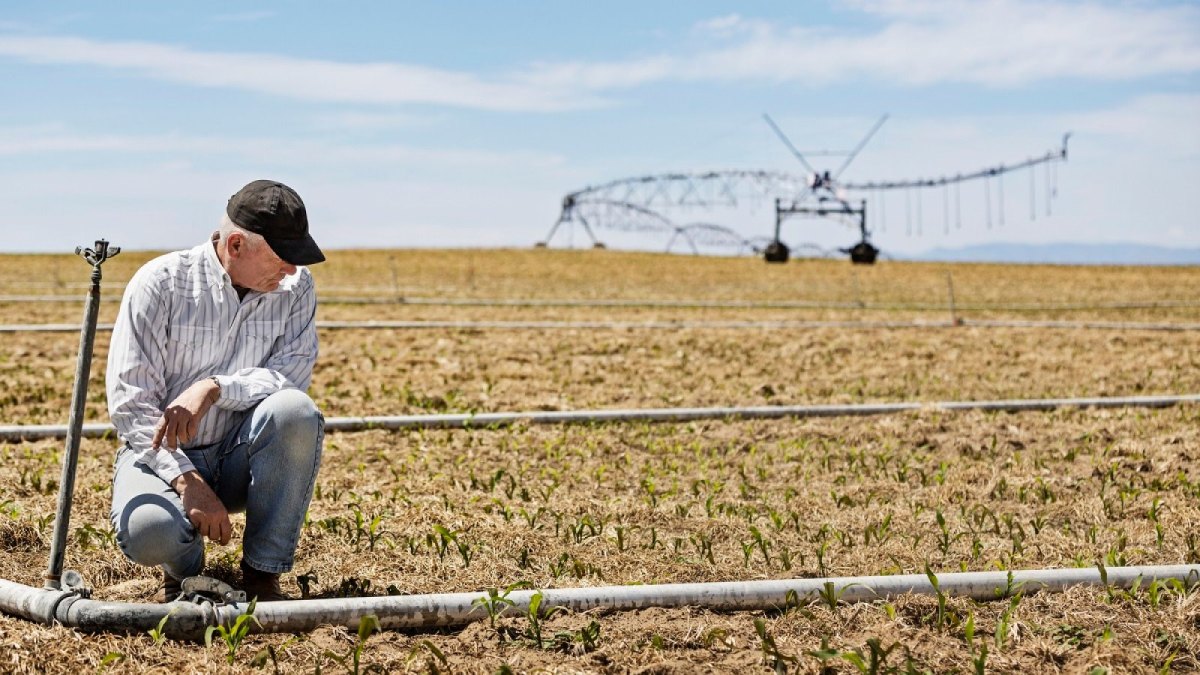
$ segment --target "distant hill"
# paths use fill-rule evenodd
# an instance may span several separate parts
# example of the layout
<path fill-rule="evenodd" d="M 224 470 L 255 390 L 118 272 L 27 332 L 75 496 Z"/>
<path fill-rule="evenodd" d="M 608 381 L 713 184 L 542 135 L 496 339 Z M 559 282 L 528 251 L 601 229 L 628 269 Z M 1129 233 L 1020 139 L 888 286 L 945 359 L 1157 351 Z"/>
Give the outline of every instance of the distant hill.
<path fill-rule="evenodd" d="M 1146 265 L 1200 265 L 1200 248 L 1176 248 L 1130 243 L 1083 243 L 1019 244 L 1000 243 L 968 246 L 959 248 L 935 248 L 928 251 L 910 256 L 896 256 L 908 259 L 926 261 L 1024 263 Z"/>

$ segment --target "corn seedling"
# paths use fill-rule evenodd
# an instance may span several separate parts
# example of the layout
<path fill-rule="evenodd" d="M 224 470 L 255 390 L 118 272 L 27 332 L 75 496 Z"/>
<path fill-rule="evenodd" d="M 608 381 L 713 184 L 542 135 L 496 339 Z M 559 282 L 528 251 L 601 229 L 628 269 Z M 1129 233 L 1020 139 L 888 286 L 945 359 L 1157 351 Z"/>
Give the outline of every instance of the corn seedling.
<path fill-rule="evenodd" d="M 626 539 L 626 533 L 631 531 L 633 529 L 625 526 L 618 525 L 613 527 L 616 535 L 616 539 L 618 551 L 625 552 L 627 544 Z"/>
<path fill-rule="evenodd" d="M 824 577 L 828 576 L 825 560 L 825 556 L 827 549 L 827 541 L 822 541 L 817 547 L 816 552 L 819 576 Z"/>
<path fill-rule="evenodd" d="M 503 593 L 494 587 L 486 589 L 487 596 L 475 599 L 472 603 L 473 607 L 482 607 L 489 617 L 490 626 L 494 628 L 496 618 L 502 615 L 505 610 L 515 603 L 507 597 L 515 589 L 529 587 L 529 582 L 519 581 L 504 588 Z"/>
<path fill-rule="evenodd" d="M 774 638 L 767 629 L 764 619 L 759 618 L 754 620 L 754 626 L 760 640 L 760 647 L 763 657 L 763 662 L 773 668 L 776 673 L 786 674 L 788 670 L 788 664 L 794 664 L 798 662 L 797 656 L 783 654 L 779 649 Z"/>
<path fill-rule="evenodd" d="M 1107 599 L 1110 603 L 1115 602 L 1115 596 L 1113 586 L 1109 583 L 1106 566 L 1102 563 L 1097 563 L 1097 567 L 1101 581 L 1101 583 L 1106 593 Z"/>
<path fill-rule="evenodd" d="M 598 522 L 588 514 L 579 517 L 573 525 L 568 525 L 568 531 L 572 540 L 577 544 L 581 543 L 589 538 L 601 536 L 605 524 L 603 520 Z"/>
<path fill-rule="evenodd" d="M 565 651 L 572 651 L 578 653 L 590 653 L 598 647 L 601 629 L 599 622 L 592 620 L 588 625 L 576 631 L 563 631 L 556 634 L 553 641 L 557 646 Z"/>
<path fill-rule="evenodd" d="M 108 668 L 124 661 L 126 657 L 122 652 L 110 651 L 104 654 L 97 668 L 97 672 L 103 672 Z"/>
<path fill-rule="evenodd" d="M 889 514 L 881 521 L 868 526 L 864 529 L 863 544 L 870 545 L 872 540 L 881 545 L 887 542 L 890 537 L 890 526 L 893 516 Z"/>
<path fill-rule="evenodd" d="M 257 669 L 263 669 L 269 661 L 273 667 L 273 672 L 277 675 L 281 672 L 279 667 L 277 651 L 273 645 L 268 644 L 253 656 L 249 662 L 250 666 Z M 284 643 L 285 645 L 296 639 L 294 636 Z"/>
<path fill-rule="evenodd" d="M 707 630 L 701 635 L 701 642 L 705 648 L 710 649 L 719 644 L 728 645 L 729 630 L 719 627 L 715 627 Z"/>
<path fill-rule="evenodd" d="M 1163 546 L 1164 536 L 1164 530 L 1160 519 L 1162 500 L 1156 497 L 1153 501 L 1148 513 L 1148 517 L 1153 523 L 1156 536 L 1156 542 L 1159 547 Z"/>
<path fill-rule="evenodd" d="M 1158 608 L 1161 598 L 1169 593 L 1169 591 L 1163 592 L 1166 587 L 1165 583 L 1160 580 L 1155 579 L 1146 587 L 1147 596 L 1147 600 L 1151 608 Z"/>
<path fill-rule="evenodd" d="M 827 636 L 822 636 L 819 650 L 811 650 L 805 653 L 810 656 L 818 660 L 822 665 L 821 671 L 822 675 L 837 672 L 827 664 L 831 661 L 841 657 L 841 652 L 838 650 L 829 646 L 829 640 Z"/>
<path fill-rule="evenodd" d="M 537 591 L 530 599 L 526 614 L 528 625 L 523 635 L 533 644 L 539 648 L 545 647 L 543 636 L 544 621 L 548 620 L 555 614 L 565 609 L 560 606 L 554 606 L 544 610 L 541 607 L 544 597 L 541 591 Z"/>
<path fill-rule="evenodd" d="M 964 629 L 964 640 L 968 647 L 971 657 L 971 661 L 976 675 L 983 675 L 986 671 L 986 664 L 988 656 L 988 647 L 986 642 L 981 640 L 977 649 L 975 642 L 975 626 L 974 615 L 972 611 L 968 616 Z"/>
<path fill-rule="evenodd" d="M 86 550 L 92 546 L 92 542 L 97 542 L 99 547 L 103 549 L 115 548 L 116 544 L 116 533 L 114 529 L 110 527 L 102 530 L 96 528 L 90 524 L 86 524 L 76 529 L 75 533 L 76 539 L 80 546 Z"/>
<path fill-rule="evenodd" d="M 372 614 L 367 614 L 360 619 L 355 642 L 350 651 L 345 656 L 340 656 L 329 650 L 324 651 L 324 656 L 335 661 L 353 675 L 358 675 L 365 672 L 385 672 L 384 668 L 376 663 L 361 670 L 361 657 L 369 636 L 380 628 L 378 618 Z"/>
<path fill-rule="evenodd" d="M 994 635 L 994 642 L 997 650 L 1003 649 L 1009 635 L 1012 624 L 1013 614 L 1021 600 L 1021 595 L 1017 594 L 1010 599 L 1009 605 L 1002 613 L 996 624 Z"/>
<path fill-rule="evenodd" d="M 548 570 L 555 579 L 561 577 L 565 572 L 567 568 L 567 562 L 569 559 L 569 554 L 563 551 L 557 559 L 551 561 L 548 565 Z"/>
<path fill-rule="evenodd" d="M 850 588 L 861 585 L 857 583 L 847 584 L 840 589 L 836 588 L 835 582 L 827 581 L 823 585 L 822 590 L 818 592 L 819 597 L 829 608 L 832 612 L 836 613 L 842 597 Z"/>
<path fill-rule="evenodd" d="M 1011 569 L 1006 572 L 1006 582 L 1004 588 L 995 588 L 993 592 L 997 599 L 1001 599 L 1011 597 L 1021 592 L 1027 582 L 1015 583 L 1014 575 Z"/>
<path fill-rule="evenodd" d="M 155 645 L 161 645 L 166 637 L 164 630 L 168 621 L 175 611 L 173 608 L 168 614 L 163 617 L 154 628 L 148 629 L 147 632 L 152 638 Z"/>
<path fill-rule="evenodd" d="M 433 642 L 427 639 L 424 639 L 419 642 L 411 649 L 405 662 L 410 663 L 419 656 L 427 652 L 437 661 L 429 661 L 426 663 L 428 672 L 433 673 L 441 672 L 436 664 L 441 664 L 442 667 L 446 667 L 448 663 L 446 656 Z M 381 667 L 378 672 L 385 672 Z"/>
<path fill-rule="evenodd" d="M 372 584 L 371 579 L 360 579 L 356 577 L 351 577 L 342 579 L 335 597 L 360 597 L 368 594 Z"/>
<path fill-rule="evenodd" d="M 935 616 L 935 629 L 940 632 L 946 624 L 948 616 L 947 605 L 947 596 L 941 591 L 939 581 L 937 577 L 931 570 L 927 563 L 925 566 L 925 573 L 935 591 L 937 598 L 937 608 Z"/>
<path fill-rule="evenodd" d="M 240 645 L 251 629 L 251 622 L 258 624 L 258 620 L 253 616 L 257 600 L 253 599 L 248 605 L 245 613 L 238 616 L 229 628 L 223 625 L 215 626 L 209 626 L 206 630 L 204 636 L 206 647 L 211 647 L 214 633 L 218 634 L 224 643 L 227 649 L 226 659 L 229 664 L 234 664 L 236 653 Z"/>
<path fill-rule="evenodd" d="M 884 649 L 880 638 L 869 638 L 867 642 L 867 654 L 863 653 L 857 649 L 849 652 L 841 652 L 840 657 L 849 662 L 863 675 L 877 675 L 881 672 L 890 672 L 892 669 L 880 670 L 885 668 L 887 659 L 890 655 L 894 651 L 900 646 L 899 641 Z"/>
<path fill-rule="evenodd" d="M 310 570 L 309 572 L 302 574 L 296 576 L 296 581 L 301 591 L 301 598 L 306 599 L 311 597 L 311 585 L 318 582 L 318 576 L 315 570 Z"/>
<path fill-rule="evenodd" d="M 377 514 L 368 520 L 357 504 L 351 506 L 354 517 L 354 527 L 351 537 L 351 542 L 357 547 L 363 539 L 367 540 L 369 550 L 374 550 L 377 542 L 385 536 L 390 536 L 382 530 L 383 514 Z"/>
<path fill-rule="evenodd" d="M 440 560 L 444 560 L 446 554 L 450 544 L 453 543 L 463 562 L 464 567 L 468 567 L 474 556 L 474 550 L 469 544 L 459 538 L 461 531 L 453 531 L 441 525 L 433 525 L 433 533 L 436 538 L 431 535 L 429 539 L 434 546 Z"/>
<path fill-rule="evenodd" d="M 771 545 L 770 541 L 764 536 L 758 528 L 753 525 L 749 528 L 754 546 L 762 553 L 765 565 L 770 566 L 770 556 L 769 549 Z"/>
<path fill-rule="evenodd" d="M 937 542 L 939 549 L 944 555 L 948 554 L 951 547 L 956 541 L 964 535 L 963 533 L 953 535 L 951 534 L 946 520 L 941 510 L 935 511 L 935 519 L 939 529 L 937 537 Z"/>

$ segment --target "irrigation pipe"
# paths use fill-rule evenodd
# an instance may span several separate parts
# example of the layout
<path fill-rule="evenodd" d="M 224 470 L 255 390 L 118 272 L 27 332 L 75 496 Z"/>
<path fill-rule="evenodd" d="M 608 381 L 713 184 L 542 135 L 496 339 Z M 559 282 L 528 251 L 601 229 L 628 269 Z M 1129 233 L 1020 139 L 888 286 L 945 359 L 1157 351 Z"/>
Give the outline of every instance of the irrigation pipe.
<path fill-rule="evenodd" d="M 942 303 L 909 303 L 877 304 L 852 301 L 719 301 L 687 300 L 545 299 L 448 298 L 389 296 L 363 297 L 331 296 L 321 295 L 318 301 L 323 304 L 354 305 L 396 305 L 474 307 L 602 308 L 746 309 L 837 309 L 883 311 L 947 311 L 947 305 Z M 1128 301 L 1108 303 L 1069 303 L 1049 304 L 1027 303 L 1001 304 L 956 304 L 957 312 L 1000 311 L 1036 312 L 1041 311 L 1085 311 L 1200 308 L 1200 301 Z M 72 295 L 0 295 L 0 303 L 35 303 L 78 302 L 79 297 Z M 105 298 L 104 302 L 117 302 L 120 298 Z"/>
<path fill-rule="evenodd" d="M 979 601 L 1001 599 L 1017 593 L 1060 592 L 1075 586 L 1105 586 L 1123 589 L 1176 579 L 1190 588 L 1200 582 L 1200 565 L 1164 565 L 1107 568 L 1103 579 L 1098 568 L 1020 570 L 1009 572 L 974 572 L 937 574 L 938 589 L 925 574 L 594 587 L 542 590 L 541 608 L 562 607 L 574 612 L 593 610 L 623 611 L 659 607 L 702 607 L 718 611 L 751 611 L 777 609 L 817 602 L 830 582 L 842 603 L 867 602 L 910 594 L 968 597 Z M 222 604 L 178 602 L 167 604 L 105 602 L 84 598 L 69 592 L 38 589 L 0 579 L 0 608 L 4 613 L 45 624 L 57 623 L 86 631 L 140 632 L 155 628 L 165 618 L 164 632 L 172 637 L 198 639 L 209 625 L 230 625 L 247 610 L 247 603 Z M 298 632 L 329 624 L 356 629 L 361 618 L 371 613 L 377 617 L 382 628 L 420 628 L 463 625 L 486 617 L 486 612 L 474 602 L 489 597 L 481 592 L 397 596 L 319 599 L 259 603 L 255 608 L 256 632 Z M 535 590 L 508 593 L 512 606 L 502 609 L 505 614 L 526 615 Z"/>
<path fill-rule="evenodd" d="M 634 409 L 507 412 L 393 416 L 334 417 L 326 419 L 325 431 L 352 432 L 379 429 L 397 430 L 420 429 L 480 428 L 518 424 L 590 424 L 612 422 L 679 422 L 699 420 L 734 420 L 888 415 L 922 410 L 1015 412 L 1046 411 L 1064 408 L 1163 408 L 1185 403 L 1200 403 L 1200 394 L 1185 395 L 973 401 L 912 402 L 787 406 Z M 14 441 L 59 438 L 65 435 L 67 427 L 60 425 L 0 425 L 0 441 Z M 82 425 L 82 436 L 91 438 L 114 437 L 115 431 L 111 424 L 94 423 Z"/>
<path fill-rule="evenodd" d="M 985 328 L 1039 328 L 1072 329 L 1131 330 L 1183 332 L 1200 330 L 1200 324 L 1194 323 L 1147 323 L 1125 322 L 1087 321 L 1052 321 L 992 320 L 961 319 L 960 323 L 965 326 Z"/>
<path fill-rule="evenodd" d="M 611 329 L 658 329 L 662 330 L 700 328 L 728 329 L 847 328 L 951 328 L 951 323 L 944 321 L 828 321 L 782 320 L 747 321 L 741 320 L 620 321 L 493 321 L 387 320 L 352 321 L 329 320 L 316 322 L 317 328 L 324 330 L 358 329 L 363 330 L 396 330 L 451 329 L 473 330 L 492 329 L 526 330 L 581 329 L 588 330 Z M 20 324 L 0 325 L 0 332 L 75 332 L 79 330 L 78 324 Z M 97 331 L 112 331 L 113 324 L 99 324 Z"/>
<path fill-rule="evenodd" d="M 316 321 L 317 328 L 324 330 L 417 330 L 440 329 L 481 330 L 487 329 L 518 330 L 536 329 L 541 330 L 569 329 L 586 330 L 631 329 L 662 330 L 706 328 L 711 329 L 805 329 L 828 328 L 863 329 L 933 329 L 952 328 L 957 325 L 980 328 L 1084 329 L 1177 332 L 1199 331 L 1200 324 L 1078 321 L 1014 321 L 959 319 L 957 324 L 947 321 L 830 321 L 808 320 L 745 321 L 697 320 L 663 321 L 453 321 L 407 320 L 343 321 L 338 320 Z M 79 324 L 48 323 L 44 324 L 14 324 L 0 325 L 0 333 L 45 332 L 79 332 Z M 98 324 L 97 331 L 112 331 L 113 324 Z"/>

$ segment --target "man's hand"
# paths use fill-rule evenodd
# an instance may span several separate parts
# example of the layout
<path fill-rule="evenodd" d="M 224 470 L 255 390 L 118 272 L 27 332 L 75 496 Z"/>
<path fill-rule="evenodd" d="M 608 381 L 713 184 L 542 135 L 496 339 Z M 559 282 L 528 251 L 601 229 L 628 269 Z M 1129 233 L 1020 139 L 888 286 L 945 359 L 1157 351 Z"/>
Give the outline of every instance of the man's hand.
<path fill-rule="evenodd" d="M 156 426 L 152 447 L 157 449 L 164 445 L 168 448 L 176 449 L 194 438 L 199 428 L 200 422 L 204 415 L 219 397 L 220 389 L 217 383 L 209 377 L 193 384 L 168 405 Z"/>
<path fill-rule="evenodd" d="M 170 483 L 182 499 L 185 514 L 200 534 L 222 545 L 229 543 L 231 532 L 231 523 L 227 509 L 199 474 L 194 470 L 182 474 Z"/>

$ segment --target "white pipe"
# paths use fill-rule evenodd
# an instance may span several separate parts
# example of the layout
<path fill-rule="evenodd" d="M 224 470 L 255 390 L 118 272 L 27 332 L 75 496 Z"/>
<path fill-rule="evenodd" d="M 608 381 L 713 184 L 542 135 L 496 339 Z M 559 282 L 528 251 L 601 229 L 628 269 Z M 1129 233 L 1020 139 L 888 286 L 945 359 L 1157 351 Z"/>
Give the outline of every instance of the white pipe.
<path fill-rule="evenodd" d="M 1164 331 L 1180 332 L 1200 330 L 1200 324 L 1194 323 L 1150 323 L 1128 322 L 1084 321 L 1048 321 L 994 320 L 962 319 L 961 325 L 974 327 L 989 328 L 1039 328 L 1072 329 L 1129 330 Z"/>
<path fill-rule="evenodd" d="M 941 329 L 962 326 L 981 328 L 1031 328 L 1185 332 L 1200 330 L 1200 323 L 1161 323 L 1082 321 L 1043 321 L 959 319 L 957 323 L 949 321 L 889 321 L 751 320 L 603 321 L 481 321 L 387 320 L 357 321 L 328 320 L 315 322 L 320 330 L 357 329 L 417 330 L 428 329 L 508 329 L 512 330 L 535 329 L 543 330 L 560 329 L 682 329 L 701 328 L 724 329 L 799 329 L 822 328 L 871 329 Z M 47 323 L 43 324 L 14 324 L 0 325 L 0 333 L 37 332 L 79 332 L 79 324 Z M 113 324 L 98 324 L 97 330 L 103 332 L 112 331 Z"/>
<path fill-rule="evenodd" d="M 526 615 L 534 593 L 543 593 L 542 608 L 559 607 L 575 612 L 597 609 L 622 611 L 658 607 L 701 607 L 721 611 L 748 611 L 782 609 L 791 604 L 808 604 L 822 601 L 827 582 L 832 584 L 834 597 L 844 603 L 874 601 L 909 594 L 967 597 L 982 601 L 1004 598 L 1017 593 L 1058 592 L 1079 585 L 1100 586 L 1104 583 L 1097 567 L 1012 571 L 975 572 L 938 574 L 938 590 L 925 574 L 596 587 L 513 591 L 506 596 L 513 604 L 503 610 L 505 614 Z M 0 610 L 8 614 L 48 624 L 55 622 L 88 631 L 142 632 L 156 626 L 166 616 L 165 632 L 174 637 L 199 638 L 207 625 L 230 624 L 248 608 L 246 603 L 215 606 L 180 602 L 164 604 L 102 602 L 0 580 Z M 374 614 L 383 628 L 413 628 L 463 625 L 486 617 L 486 611 L 474 601 L 489 597 L 481 592 L 397 596 L 318 599 L 261 603 L 256 605 L 257 632 L 303 632 L 324 625 L 338 625 L 356 629 L 362 616 Z M 1190 587 L 1200 583 L 1200 565 L 1165 565 L 1107 568 L 1107 584 L 1116 589 L 1176 579 Z"/>
<path fill-rule="evenodd" d="M 316 322 L 317 328 L 324 330 L 355 329 L 382 329 L 395 330 L 418 329 L 460 329 L 469 330 L 488 329 L 541 330 L 564 329 L 669 329 L 708 328 L 720 329 L 855 328 L 948 328 L 954 325 L 946 321 L 845 321 L 769 320 L 753 321 L 739 320 L 617 321 L 538 321 L 495 321 L 387 320 L 355 321 L 328 320 Z M 20 324 L 0 325 L 0 333 L 33 332 L 78 332 L 79 325 L 60 323 L 43 324 Z M 97 331 L 112 331 L 113 324 L 99 324 Z"/>
<path fill-rule="evenodd" d="M 329 320 L 316 322 L 318 329 L 328 330 L 351 329 L 382 329 L 395 330 L 418 329 L 462 329 L 466 330 L 489 329 L 669 329 L 702 328 L 730 329 L 753 328 L 943 328 L 953 327 L 951 323 L 943 321 L 808 321 L 801 320 L 727 321 L 714 320 L 644 321 L 491 321 L 388 320 L 356 321 Z M 51 323 L 47 324 L 18 324 L 0 325 L 0 333 L 37 332 L 78 332 L 79 326 L 75 324 Z M 114 324 L 98 324 L 97 331 L 111 331 Z"/>
<path fill-rule="evenodd" d="M 474 307 L 551 307 L 662 308 L 743 309 L 822 309 L 944 311 L 947 305 L 936 303 L 914 303 L 876 304 L 842 301 L 760 301 L 644 300 L 596 299 L 586 300 L 564 299 L 520 299 L 408 297 L 382 294 L 376 297 L 354 297 L 322 295 L 319 302 L 329 304 L 404 305 Z M 1062 303 L 966 304 L 955 307 L 960 311 L 1082 311 L 1199 308 L 1200 301 L 1129 301 L 1108 303 Z M 71 295 L 32 296 L 28 295 L 2 295 L 0 303 L 78 302 L 79 297 Z M 120 298 L 106 298 L 105 301 L 114 302 Z"/>
<path fill-rule="evenodd" d="M 1182 395 L 973 401 L 911 402 L 792 406 L 633 409 L 507 412 L 392 416 L 336 417 L 326 419 L 324 430 L 350 432 L 377 429 L 413 429 L 480 428 L 510 425 L 523 422 L 533 424 L 585 424 L 609 422 L 676 422 L 710 419 L 764 419 L 886 415 L 921 410 L 965 411 L 976 410 L 1006 412 L 1044 411 L 1062 408 L 1163 408 L 1185 403 L 1200 403 L 1200 394 Z M 0 425 L 0 442 L 64 437 L 68 428 L 63 425 Z M 116 431 L 110 423 L 83 424 L 82 436 L 93 438 L 113 437 Z"/>

